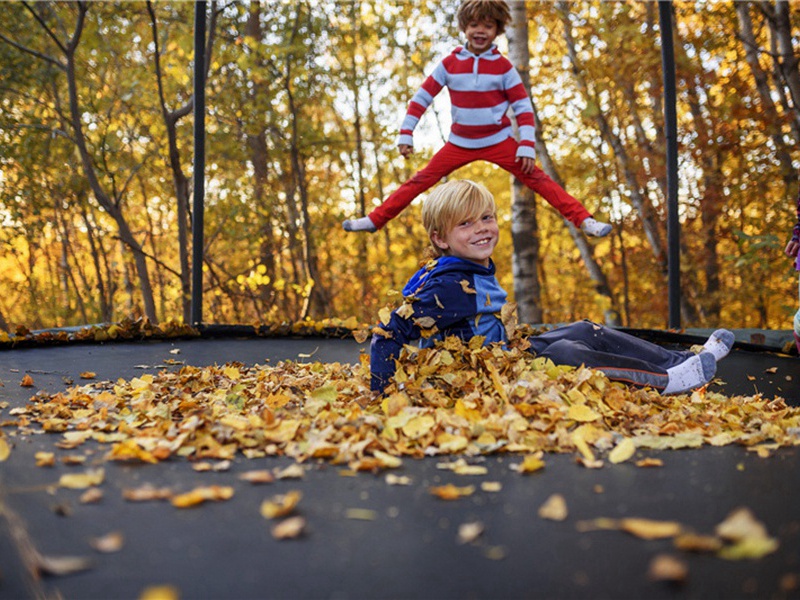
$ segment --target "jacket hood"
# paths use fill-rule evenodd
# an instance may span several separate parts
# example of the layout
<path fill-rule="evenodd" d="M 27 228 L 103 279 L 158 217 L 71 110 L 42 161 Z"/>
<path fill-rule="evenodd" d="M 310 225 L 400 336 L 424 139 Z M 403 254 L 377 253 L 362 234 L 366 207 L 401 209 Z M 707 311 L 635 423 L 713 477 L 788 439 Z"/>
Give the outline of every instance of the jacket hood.
<path fill-rule="evenodd" d="M 413 296 L 422 286 L 428 279 L 434 275 L 441 275 L 451 271 L 457 271 L 461 273 L 475 273 L 481 275 L 493 276 L 497 270 L 494 263 L 491 259 L 488 268 L 472 261 L 452 256 L 444 256 L 434 260 L 430 261 L 413 275 L 404 287 L 402 293 L 404 297 Z"/>

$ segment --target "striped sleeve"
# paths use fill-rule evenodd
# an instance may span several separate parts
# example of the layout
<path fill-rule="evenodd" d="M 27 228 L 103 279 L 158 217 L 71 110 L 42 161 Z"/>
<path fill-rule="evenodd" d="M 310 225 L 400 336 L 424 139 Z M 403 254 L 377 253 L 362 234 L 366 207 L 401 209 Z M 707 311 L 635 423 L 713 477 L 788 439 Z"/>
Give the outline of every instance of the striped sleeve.
<path fill-rule="evenodd" d="M 507 96 L 517 121 L 520 139 L 517 154 L 520 158 L 527 157 L 535 159 L 535 123 L 532 103 L 516 69 L 508 62 L 509 69 L 504 75 L 504 82 Z"/>
<path fill-rule="evenodd" d="M 404 145 L 413 146 L 413 132 L 425 111 L 430 105 L 435 97 L 443 88 L 446 84 L 446 78 L 447 74 L 443 64 L 439 63 L 430 76 L 425 80 L 420 88 L 411 99 L 405 116 L 401 125 L 398 141 L 398 145 Z"/>

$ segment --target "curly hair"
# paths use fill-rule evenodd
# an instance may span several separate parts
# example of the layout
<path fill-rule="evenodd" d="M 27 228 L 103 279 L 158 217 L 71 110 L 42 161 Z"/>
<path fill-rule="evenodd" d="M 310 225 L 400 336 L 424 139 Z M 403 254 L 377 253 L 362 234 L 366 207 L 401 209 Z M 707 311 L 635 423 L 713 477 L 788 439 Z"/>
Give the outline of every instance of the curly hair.
<path fill-rule="evenodd" d="M 504 0 L 464 0 L 458 10 L 457 16 L 459 29 L 464 32 L 468 24 L 473 21 L 477 21 L 492 20 L 496 22 L 498 35 L 504 33 L 506 27 L 511 21 L 510 9 Z"/>

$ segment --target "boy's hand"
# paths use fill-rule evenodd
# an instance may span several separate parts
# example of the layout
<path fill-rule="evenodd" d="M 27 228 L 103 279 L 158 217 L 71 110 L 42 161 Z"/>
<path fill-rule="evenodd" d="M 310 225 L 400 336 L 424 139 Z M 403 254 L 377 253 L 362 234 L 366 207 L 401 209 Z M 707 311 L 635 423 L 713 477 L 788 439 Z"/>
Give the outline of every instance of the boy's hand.
<path fill-rule="evenodd" d="M 535 168 L 535 159 L 528 157 L 517 157 L 516 161 L 521 163 L 521 169 L 523 173 L 528 174 L 532 173 Z"/>
<path fill-rule="evenodd" d="M 406 158 L 412 154 L 413 154 L 413 146 L 405 144 L 401 144 L 397 147 L 401 155 Z"/>
<path fill-rule="evenodd" d="M 785 251 L 786 254 L 791 257 L 794 257 L 798 255 L 798 251 L 800 251 L 800 242 L 792 240 L 787 244 Z"/>

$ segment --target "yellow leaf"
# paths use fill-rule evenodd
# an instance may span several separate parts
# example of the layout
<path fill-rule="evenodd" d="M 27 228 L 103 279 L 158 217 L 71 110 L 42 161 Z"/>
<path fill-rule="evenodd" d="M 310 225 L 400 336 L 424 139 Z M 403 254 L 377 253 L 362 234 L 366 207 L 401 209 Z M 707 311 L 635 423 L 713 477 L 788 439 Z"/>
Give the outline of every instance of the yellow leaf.
<path fill-rule="evenodd" d="M 620 529 L 640 538 L 650 540 L 674 537 L 680 534 L 683 528 L 679 523 L 672 521 L 662 521 L 639 518 L 625 518 L 620 520 Z"/>
<path fill-rule="evenodd" d="M 6 437 L 0 437 L 0 462 L 3 462 L 9 458 L 11 449 L 5 438 Z"/>
<path fill-rule="evenodd" d="M 614 448 L 609 454 L 608 458 L 611 463 L 616 464 L 624 462 L 631 458 L 634 454 L 636 450 L 635 444 L 631 438 L 625 438 L 618 444 Z"/>
<path fill-rule="evenodd" d="M 539 509 L 538 513 L 541 518 L 557 521 L 564 521 L 568 515 L 568 511 L 565 499 L 561 494 L 552 494 Z"/>
<path fill-rule="evenodd" d="M 65 474 L 60 477 L 59 484 L 62 487 L 72 489 L 83 489 L 99 485 L 104 481 L 104 469 L 100 468 L 99 469 L 87 470 L 86 472 L 77 474 Z"/>
<path fill-rule="evenodd" d="M 403 433 L 409 438 L 414 439 L 420 438 L 429 433 L 436 423 L 434 417 L 426 414 L 411 418 L 402 428 Z"/>
<path fill-rule="evenodd" d="M 306 522 L 304 518 L 299 516 L 295 516 L 284 520 L 279 523 L 272 528 L 271 532 L 274 538 L 279 539 L 294 539 L 300 537 L 305 530 Z"/>
<path fill-rule="evenodd" d="M 459 487 L 452 484 L 447 484 L 442 486 L 436 486 L 429 488 L 430 493 L 444 500 L 455 500 L 463 497 L 472 495 L 475 490 L 475 486 L 467 486 Z"/>
<path fill-rule="evenodd" d="M 540 453 L 526 456 L 521 464 L 513 464 L 509 467 L 521 474 L 537 472 L 545 467 L 545 464 Z"/>
<path fill-rule="evenodd" d="M 183 508 L 192 507 L 207 501 L 221 501 L 230 499 L 234 494 L 233 488 L 229 486 L 222 486 L 215 485 L 204 487 L 198 487 L 186 493 L 178 495 L 173 497 L 171 501 L 174 507 Z"/>
<path fill-rule="evenodd" d="M 567 418 L 578 422 L 590 422 L 601 418 L 600 415 L 584 404 L 576 404 L 569 407 L 567 414 Z"/>
<path fill-rule="evenodd" d="M 270 499 L 264 500 L 260 507 L 260 514 L 265 518 L 272 519 L 286 516 L 293 512 L 302 497 L 302 492 L 293 489 L 285 494 L 275 496 Z"/>

